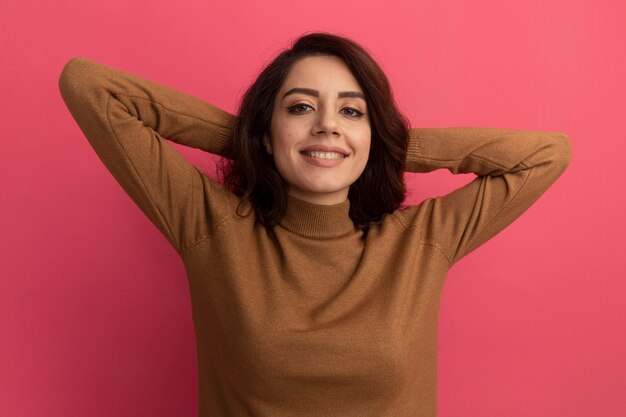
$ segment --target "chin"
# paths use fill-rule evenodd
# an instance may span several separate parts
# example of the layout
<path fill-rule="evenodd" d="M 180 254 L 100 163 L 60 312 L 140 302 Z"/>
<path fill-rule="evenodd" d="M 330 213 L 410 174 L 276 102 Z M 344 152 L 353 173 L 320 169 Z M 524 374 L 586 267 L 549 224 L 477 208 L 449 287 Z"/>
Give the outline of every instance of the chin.
<path fill-rule="evenodd" d="M 347 197 L 347 192 L 349 185 L 341 184 L 342 185 L 319 184 L 299 184 L 295 186 L 299 194 L 303 194 L 301 193 L 312 195 L 316 194 L 320 195 L 328 195 L 339 194 L 345 192 Z"/>
<path fill-rule="evenodd" d="M 333 194 L 342 192 L 343 190 L 347 189 L 348 185 L 340 184 L 342 185 L 336 185 L 321 184 L 317 185 L 310 185 L 307 187 L 300 188 L 304 191 L 315 193 Z"/>

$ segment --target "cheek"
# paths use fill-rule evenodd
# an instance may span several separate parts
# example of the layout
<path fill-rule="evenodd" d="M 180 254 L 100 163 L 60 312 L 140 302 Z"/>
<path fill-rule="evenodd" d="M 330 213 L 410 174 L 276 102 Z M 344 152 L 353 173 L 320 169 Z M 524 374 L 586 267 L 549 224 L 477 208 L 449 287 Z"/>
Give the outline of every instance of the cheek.
<path fill-rule="evenodd" d="M 285 138 L 277 137 L 273 146 L 273 155 L 275 163 L 278 169 L 281 170 L 289 169 L 289 168 L 293 163 L 294 155 L 293 148 Z"/>
<path fill-rule="evenodd" d="M 292 148 L 294 143 L 297 136 L 297 132 L 292 128 L 284 123 L 280 123 L 278 128 L 272 130 L 272 146 L 278 150 L 282 152 L 288 152 L 290 148 Z"/>
<path fill-rule="evenodd" d="M 359 148 L 364 159 L 367 161 L 371 148 L 371 138 L 368 134 L 359 145 Z"/>
<path fill-rule="evenodd" d="M 294 136 L 291 133 L 284 130 L 277 130 L 273 132 L 272 141 L 272 150 L 274 162 L 279 173 L 283 178 L 290 177 L 293 170 L 294 159 L 293 152 L 293 146 L 291 138 Z"/>
<path fill-rule="evenodd" d="M 358 166 L 359 166 L 359 172 L 360 174 L 364 171 L 369 159 L 369 157 L 371 146 L 371 141 L 369 137 L 361 143 L 359 144 L 359 148 L 361 155 Z"/>

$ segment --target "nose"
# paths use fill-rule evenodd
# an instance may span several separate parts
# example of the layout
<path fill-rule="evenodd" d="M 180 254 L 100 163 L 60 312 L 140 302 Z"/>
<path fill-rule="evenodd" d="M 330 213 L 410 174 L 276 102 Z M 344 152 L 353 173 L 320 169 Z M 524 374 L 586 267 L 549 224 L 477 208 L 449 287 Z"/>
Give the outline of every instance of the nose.
<path fill-rule="evenodd" d="M 324 133 L 329 134 L 339 134 L 339 127 L 337 119 L 337 115 L 332 107 L 333 106 L 324 106 L 324 108 L 320 108 L 317 114 L 317 116 L 313 130 L 313 134 L 320 134 Z"/>

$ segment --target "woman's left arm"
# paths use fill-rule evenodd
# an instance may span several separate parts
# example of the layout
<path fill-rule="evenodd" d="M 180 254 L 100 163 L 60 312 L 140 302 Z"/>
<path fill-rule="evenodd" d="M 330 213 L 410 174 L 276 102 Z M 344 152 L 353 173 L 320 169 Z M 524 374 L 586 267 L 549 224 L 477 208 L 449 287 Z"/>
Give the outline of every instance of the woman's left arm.
<path fill-rule="evenodd" d="M 434 198 L 428 198 L 421 203 L 424 213 L 428 213 L 421 226 L 426 240 L 440 247 L 447 257 L 450 266 L 498 233 L 520 216 L 557 180 L 567 167 L 571 159 L 572 147 L 569 139 L 565 133 L 492 128 L 470 127 L 452 127 L 448 128 L 410 128 L 409 133 L 409 145 L 406 162 L 406 172 L 429 172 L 443 167 L 454 174 L 473 173 L 479 176 L 469 183 L 445 195 Z"/>

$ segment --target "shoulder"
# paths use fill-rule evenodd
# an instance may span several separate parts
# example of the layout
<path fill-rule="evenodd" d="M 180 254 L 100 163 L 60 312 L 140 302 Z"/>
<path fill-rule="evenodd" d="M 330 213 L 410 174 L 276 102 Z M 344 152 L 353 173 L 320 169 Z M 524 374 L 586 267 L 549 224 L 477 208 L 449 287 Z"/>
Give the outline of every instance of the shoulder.
<path fill-rule="evenodd" d="M 434 262 L 435 257 L 445 264 L 449 264 L 449 257 L 443 246 L 433 236 L 428 226 L 428 220 L 430 204 L 427 200 L 417 205 L 404 206 L 385 215 L 380 223 L 371 226 L 366 237 L 366 247 L 378 254 L 385 253 L 384 257 L 391 257 L 398 260 L 407 256 L 411 259 L 419 259 L 424 262 Z"/>
<path fill-rule="evenodd" d="M 444 214 L 437 209 L 437 197 L 429 197 L 417 204 L 402 206 L 390 214 L 388 221 L 392 221 L 398 225 L 407 233 L 411 233 L 419 236 L 419 243 L 438 248 L 447 257 L 449 256 L 444 249 L 441 235 L 443 232 L 432 227 L 438 217 Z"/>

